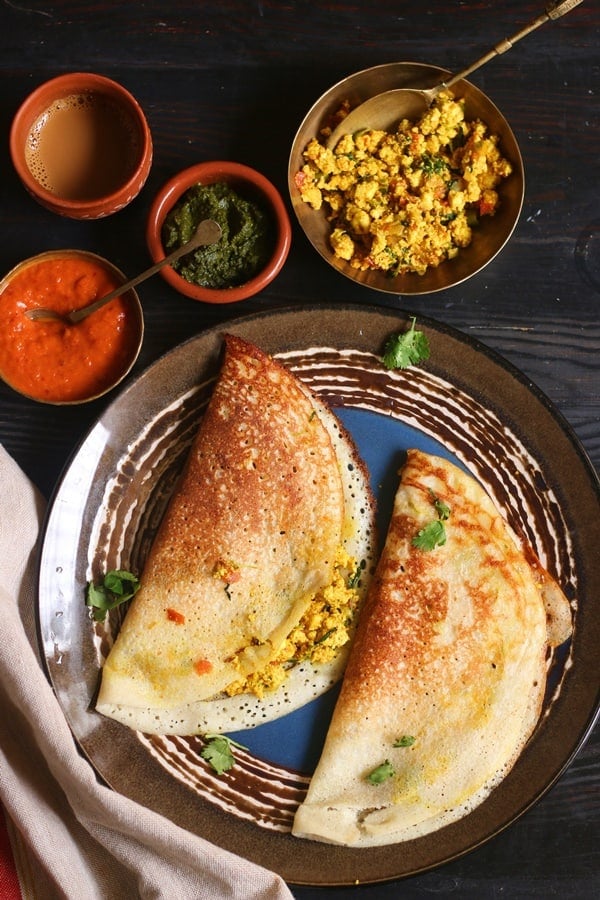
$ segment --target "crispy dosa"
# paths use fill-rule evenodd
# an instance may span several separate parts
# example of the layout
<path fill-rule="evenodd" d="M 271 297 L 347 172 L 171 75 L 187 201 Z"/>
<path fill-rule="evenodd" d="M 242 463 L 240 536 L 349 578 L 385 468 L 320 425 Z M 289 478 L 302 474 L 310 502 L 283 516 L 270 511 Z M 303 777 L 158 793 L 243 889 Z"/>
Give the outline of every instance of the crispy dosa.
<path fill-rule="evenodd" d="M 389 844 L 418 837 L 459 819 L 479 804 L 509 771 L 532 732 L 540 715 L 546 682 L 546 656 L 549 640 L 563 640 L 569 631 L 568 603 L 529 549 L 525 550 L 477 481 L 449 461 L 411 449 L 402 472 L 386 541 L 363 611 L 322 754 L 305 799 L 296 813 L 293 830 L 295 836 L 359 847 Z M 414 538 L 443 519 L 443 538 L 437 546 L 415 546 Z M 547 626 L 545 603 L 550 607 L 551 635 Z"/>
<path fill-rule="evenodd" d="M 292 710 L 328 688 L 343 672 L 346 650 L 325 666 L 297 665 L 291 672 L 284 689 L 262 699 L 248 694 L 224 696 L 228 686 L 268 667 L 317 594 L 331 584 L 341 549 L 363 567 L 357 590 L 357 601 L 365 591 L 372 552 L 374 508 L 367 473 L 347 433 L 330 410 L 286 368 L 243 339 L 228 334 L 220 373 L 179 483 L 159 527 L 141 576 L 141 585 L 104 664 L 96 710 L 139 730 L 157 733 L 194 734 L 250 727 Z"/>

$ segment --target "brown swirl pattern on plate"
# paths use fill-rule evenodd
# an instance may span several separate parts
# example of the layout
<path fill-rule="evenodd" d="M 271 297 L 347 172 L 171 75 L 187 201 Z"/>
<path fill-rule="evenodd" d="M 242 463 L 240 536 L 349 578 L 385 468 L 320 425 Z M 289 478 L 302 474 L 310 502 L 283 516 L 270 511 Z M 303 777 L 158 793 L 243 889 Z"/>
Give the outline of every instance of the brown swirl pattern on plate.
<path fill-rule="evenodd" d="M 518 437 L 494 413 L 475 398 L 423 368 L 389 372 L 372 353 L 315 347 L 276 355 L 331 406 L 360 409 L 395 419 L 441 441 L 485 486 L 513 528 L 528 539 L 544 564 L 560 581 L 567 594 L 576 597 L 576 579 L 572 545 L 556 496 L 546 485 L 539 465 Z M 140 570 L 167 501 L 179 473 L 212 388 L 212 378 L 177 399 L 150 421 L 128 448 L 106 486 L 92 532 L 87 578 L 95 578 L 108 569 L 118 567 Z M 219 778 L 201 757 L 202 739 L 197 737 L 150 736 L 138 734 L 138 740 L 152 758 L 171 775 L 208 802 L 233 815 L 274 831 L 290 831 L 295 809 L 304 795 L 309 780 L 306 776 L 258 758 L 244 751 L 236 751 L 236 767 Z M 95 625 L 95 640 L 100 665 L 116 632 L 123 612 L 115 612 L 105 626 Z M 545 709 L 547 713 L 560 690 L 561 676 L 570 663 L 563 653 L 549 658 L 550 686 Z"/>

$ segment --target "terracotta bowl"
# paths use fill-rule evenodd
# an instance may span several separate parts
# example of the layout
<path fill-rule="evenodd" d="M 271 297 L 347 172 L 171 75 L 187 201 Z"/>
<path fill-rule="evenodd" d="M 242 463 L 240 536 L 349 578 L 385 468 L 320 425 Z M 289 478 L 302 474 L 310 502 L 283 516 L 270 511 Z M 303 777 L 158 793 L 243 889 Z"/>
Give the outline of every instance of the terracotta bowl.
<path fill-rule="evenodd" d="M 10 152 L 15 169 L 24 186 L 38 202 L 55 213 L 75 219 L 95 219 L 107 216 L 123 208 L 137 196 L 147 179 L 152 162 L 153 148 L 150 130 L 144 114 L 136 99 L 122 86 L 109 78 L 94 73 L 69 73 L 40 84 L 24 101 L 14 117 L 10 133 Z"/>
<path fill-rule="evenodd" d="M 163 244 L 163 228 L 167 215 L 190 188 L 198 184 L 228 183 L 240 196 L 255 202 L 270 214 L 273 225 L 273 247 L 271 256 L 261 271 L 243 284 L 220 289 L 205 287 L 186 280 L 172 266 L 165 266 L 159 271 L 163 278 L 179 292 L 193 299 L 208 303 L 221 304 L 236 302 L 249 298 L 264 289 L 278 274 L 286 261 L 291 243 L 291 224 L 281 195 L 272 183 L 258 171 L 239 163 L 226 161 L 209 161 L 195 165 L 180 172 L 168 181 L 155 198 L 149 213 L 146 235 L 148 248 L 155 263 L 167 256 Z"/>
<path fill-rule="evenodd" d="M 318 99 L 306 115 L 294 139 L 289 159 L 288 186 L 294 212 L 309 241 L 326 262 L 347 278 L 372 289 L 388 293 L 417 295 L 435 292 L 458 285 L 486 267 L 507 243 L 518 221 L 524 199 L 524 175 L 522 157 L 512 130 L 501 113 L 488 97 L 464 79 L 452 87 L 452 94 L 465 100 L 465 119 L 470 120 L 480 118 L 500 140 L 500 150 L 512 165 L 512 173 L 499 187 L 500 207 L 494 216 L 483 216 L 469 246 L 461 249 L 456 257 L 428 270 L 422 276 L 414 273 L 391 276 L 380 269 L 361 271 L 351 267 L 349 263 L 334 256 L 329 241 L 331 227 L 326 218 L 324 207 L 316 211 L 301 199 L 294 177 L 304 163 L 302 153 L 311 139 L 318 136 L 320 130 L 346 99 L 354 107 L 380 92 L 401 87 L 427 88 L 439 83 L 448 74 L 447 70 L 424 64 L 401 62 L 382 65 L 358 72 L 337 83 Z"/>
<path fill-rule="evenodd" d="M 55 405 L 75 405 L 97 399 L 116 387 L 129 373 L 138 357 L 143 342 L 144 324 L 141 303 L 135 290 L 130 290 L 75 325 L 42 319 L 33 321 L 24 314 L 26 309 L 44 307 L 65 313 L 86 305 L 127 280 L 123 273 L 103 257 L 86 251 L 67 249 L 48 251 L 22 261 L 3 277 L 0 283 L 0 378 L 11 388 L 32 400 Z"/>

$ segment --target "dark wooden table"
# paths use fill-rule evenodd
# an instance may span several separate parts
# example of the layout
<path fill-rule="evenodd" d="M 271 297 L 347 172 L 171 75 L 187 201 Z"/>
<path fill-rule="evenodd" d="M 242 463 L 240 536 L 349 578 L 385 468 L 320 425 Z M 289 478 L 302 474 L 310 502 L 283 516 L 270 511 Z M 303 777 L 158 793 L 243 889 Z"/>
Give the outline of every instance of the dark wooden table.
<path fill-rule="evenodd" d="M 524 0 L 408 3 L 401 0 L 370 2 L 290 0 L 163 2 L 86 4 L 72 0 L 5 0 L 0 9 L 0 118 L 1 222 L 0 270 L 6 271 L 21 259 L 44 250 L 71 246 L 97 251 L 132 276 L 149 264 L 143 232 L 149 206 L 157 188 L 177 170 L 204 159 L 231 158 L 256 167 L 272 179 L 286 196 L 287 157 L 296 128 L 318 95 L 346 74 L 383 62 L 420 61 L 458 70 L 543 11 L 543 4 Z M 600 460 L 600 401 L 598 357 L 600 349 L 600 11 L 595 0 L 588 0 L 565 17 L 544 27 L 470 77 L 499 107 L 512 125 L 524 157 L 527 191 L 520 221 L 508 246 L 480 275 L 453 289 L 416 299 L 376 293 L 350 283 L 318 258 L 295 224 L 291 257 L 277 280 L 258 298 L 240 305 L 217 308 L 199 304 L 173 293 L 159 277 L 139 288 L 146 316 L 146 340 L 133 376 L 173 346 L 204 328 L 245 313 L 321 301 L 380 305 L 426 315 L 475 337 L 519 367 L 561 411 L 597 467 Z M 10 164 L 7 133 L 18 104 L 35 85 L 54 75 L 79 69 L 96 71 L 117 79 L 134 93 L 147 113 L 155 144 L 154 166 L 144 191 L 127 209 L 103 221 L 79 223 L 47 213 L 24 192 Z M 398 883 L 356 889 L 361 898 L 446 896 L 592 898 L 600 888 L 600 735 L 598 728 L 559 783 L 519 821 L 483 847 L 439 869 Z M 52 408 L 25 401 L 0 383 L 0 441 L 47 496 L 81 437 L 111 398 L 76 408 Z M 348 890 L 295 888 L 297 898 L 346 897 Z"/>

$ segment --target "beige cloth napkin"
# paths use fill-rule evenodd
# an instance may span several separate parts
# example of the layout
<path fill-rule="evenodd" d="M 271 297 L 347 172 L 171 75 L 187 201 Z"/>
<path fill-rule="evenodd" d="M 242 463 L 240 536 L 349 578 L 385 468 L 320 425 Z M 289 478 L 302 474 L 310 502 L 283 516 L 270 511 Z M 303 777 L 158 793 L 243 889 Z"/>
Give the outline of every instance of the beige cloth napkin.
<path fill-rule="evenodd" d="M 91 766 L 78 752 L 68 726 L 40 664 L 36 642 L 34 573 L 35 547 L 45 502 L 0 444 L 0 796 L 9 821 L 24 898 L 89 900 L 131 900 L 135 898 L 211 898 L 234 898 L 274 900 L 293 897 L 280 877 L 186 832 L 169 821 L 99 784 Z"/>

